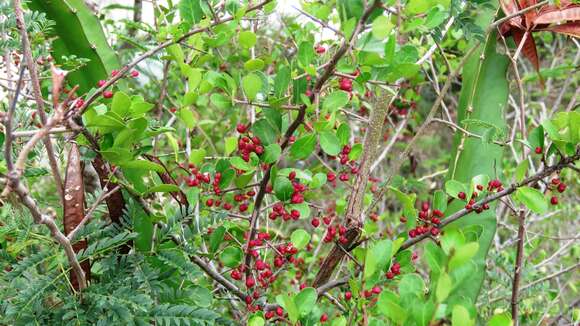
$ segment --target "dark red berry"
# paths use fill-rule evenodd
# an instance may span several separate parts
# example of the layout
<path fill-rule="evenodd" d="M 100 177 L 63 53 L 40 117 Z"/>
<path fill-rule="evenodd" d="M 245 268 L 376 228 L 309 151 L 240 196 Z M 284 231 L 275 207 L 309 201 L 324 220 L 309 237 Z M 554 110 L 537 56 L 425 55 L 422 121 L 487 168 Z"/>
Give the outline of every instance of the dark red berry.
<path fill-rule="evenodd" d="M 552 196 L 550 200 L 550 203 L 553 205 L 557 205 L 558 203 L 558 198 L 556 196 Z"/>
<path fill-rule="evenodd" d="M 537 154 L 541 154 L 543 150 L 542 151 L 542 147 L 539 147 L 539 146 L 535 148 L 535 153 Z"/>

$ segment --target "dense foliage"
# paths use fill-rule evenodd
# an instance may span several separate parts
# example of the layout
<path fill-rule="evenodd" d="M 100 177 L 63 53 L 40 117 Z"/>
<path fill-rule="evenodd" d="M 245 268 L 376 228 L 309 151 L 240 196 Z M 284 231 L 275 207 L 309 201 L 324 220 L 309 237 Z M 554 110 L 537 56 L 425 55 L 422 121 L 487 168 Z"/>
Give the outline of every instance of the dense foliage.
<path fill-rule="evenodd" d="M 292 2 L 229 0 L 131 1 L 129 5 L 89 5 L 83 0 L 16 0 L 0 3 L 0 147 L 0 325 L 268 325 L 570 325 L 580 321 L 578 268 L 580 121 L 577 68 L 580 57 L 580 5 L 573 1 L 489 0 L 341 0 Z"/>

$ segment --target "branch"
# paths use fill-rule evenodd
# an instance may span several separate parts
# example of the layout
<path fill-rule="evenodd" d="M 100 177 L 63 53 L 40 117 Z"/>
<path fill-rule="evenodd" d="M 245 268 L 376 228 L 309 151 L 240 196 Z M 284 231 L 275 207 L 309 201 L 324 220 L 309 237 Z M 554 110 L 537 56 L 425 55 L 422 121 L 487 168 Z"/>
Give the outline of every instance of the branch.
<path fill-rule="evenodd" d="M 36 63 L 32 56 L 32 52 L 24 18 L 21 2 L 21 0 L 14 0 L 14 7 L 16 18 L 17 26 L 21 33 L 23 48 L 23 53 L 29 70 L 34 96 L 37 106 L 37 112 L 41 120 L 42 124 L 47 124 L 47 119 L 46 114 L 36 67 Z M 50 139 L 47 135 L 43 135 L 43 141 L 48 155 L 49 163 L 56 185 L 57 190 L 60 196 L 61 202 L 64 203 L 64 199 L 63 182 L 59 170 L 51 140 Z"/>
<path fill-rule="evenodd" d="M 511 309 L 512 320 L 514 320 L 516 326 L 519 324 L 518 315 L 518 307 L 519 285 L 521 274 L 523 259 L 524 244 L 525 232 L 525 210 L 521 209 L 519 213 L 518 241 L 516 256 L 516 263 L 514 269 L 514 274 L 512 286 Z"/>

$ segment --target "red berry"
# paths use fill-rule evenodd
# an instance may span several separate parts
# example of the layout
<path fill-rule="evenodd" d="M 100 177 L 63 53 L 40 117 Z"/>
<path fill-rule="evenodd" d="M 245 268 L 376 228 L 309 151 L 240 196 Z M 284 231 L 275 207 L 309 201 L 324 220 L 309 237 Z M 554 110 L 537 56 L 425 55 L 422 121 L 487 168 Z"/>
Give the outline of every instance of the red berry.
<path fill-rule="evenodd" d="M 535 148 L 535 153 L 537 154 L 541 154 L 543 150 L 542 151 L 542 147 L 539 147 L 539 146 Z"/>
<path fill-rule="evenodd" d="M 294 204 L 299 204 L 303 202 L 304 202 L 304 198 L 302 194 L 298 193 L 294 193 L 291 198 L 291 202 Z"/>
<path fill-rule="evenodd" d="M 245 297 L 245 300 L 246 304 L 250 305 L 252 303 L 253 299 L 252 297 L 248 295 L 248 296 Z"/>
<path fill-rule="evenodd" d="M 320 322 L 323 323 L 327 321 L 328 320 L 328 316 L 325 312 L 324 314 L 322 314 L 320 318 Z"/>
<path fill-rule="evenodd" d="M 330 182 L 334 181 L 336 178 L 336 174 L 332 172 L 328 172 L 327 175 L 327 180 Z"/>
<path fill-rule="evenodd" d="M 380 294 L 381 292 L 381 288 L 377 286 L 376 286 L 372 288 L 372 293 L 375 294 Z"/>
<path fill-rule="evenodd" d="M 274 317 L 275 312 L 273 311 L 267 311 L 264 315 L 267 320 L 268 320 Z"/>
<path fill-rule="evenodd" d="M 248 208 L 248 204 L 244 203 L 239 206 L 239 211 L 241 212 L 245 212 Z"/>
<path fill-rule="evenodd" d="M 405 216 L 401 216 L 400 218 L 400 222 L 402 223 L 406 223 L 407 222 L 407 218 Z"/>
<path fill-rule="evenodd" d="M 246 132 L 247 130 L 247 126 L 241 123 L 239 123 L 236 128 L 237 131 L 242 134 Z"/>
<path fill-rule="evenodd" d="M 277 307 L 276 310 L 276 314 L 280 317 L 282 317 L 284 314 L 284 312 L 283 308 L 279 307 Z"/>
<path fill-rule="evenodd" d="M 559 182 L 561 182 L 559 178 L 553 178 L 551 181 L 551 182 L 553 185 L 557 185 L 561 183 Z"/>
<path fill-rule="evenodd" d="M 437 236 L 439 233 L 439 229 L 435 227 L 433 227 L 430 232 L 432 232 L 430 233 L 434 236 Z"/>
<path fill-rule="evenodd" d="M 294 171 L 292 171 L 290 172 L 288 177 L 291 181 L 295 179 L 296 175 L 296 172 Z"/>
<path fill-rule="evenodd" d="M 386 273 L 387 280 L 388 279 L 393 279 L 395 276 L 396 275 L 392 272 L 390 271 Z"/>
<path fill-rule="evenodd" d="M 99 80 L 97 84 L 97 85 L 99 88 L 104 86 L 106 83 L 106 81 L 104 80 Z"/>
<path fill-rule="evenodd" d="M 561 182 L 558 186 L 557 190 L 561 193 L 565 191 L 567 186 L 565 186 L 567 185 Z"/>
<path fill-rule="evenodd" d="M 105 90 L 103 93 L 103 97 L 109 99 L 107 98 L 111 98 L 113 96 L 113 92 L 109 90 Z"/>
<path fill-rule="evenodd" d="M 321 45 L 318 45 L 315 49 L 316 53 L 321 54 L 325 53 L 326 52 L 326 48 Z"/>
<path fill-rule="evenodd" d="M 421 210 L 424 211 L 428 211 L 430 206 L 428 202 L 423 202 L 422 205 Z"/>
<path fill-rule="evenodd" d="M 255 281 L 253 277 L 251 276 L 247 278 L 245 283 L 247 288 L 251 288 L 255 285 Z"/>
<path fill-rule="evenodd" d="M 133 70 L 131 73 L 131 77 L 135 78 L 139 76 L 139 72 L 137 70 Z"/>
<path fill-rule="evenodd" d="M 215 201 L 211 198 L 209 199 L 207 199 L 206 204 L 206 206 L 211 207 L 213 206 L 214 202 Z"/>
<path fill-rule="evenodd" d="M 340 180 L 344 182 L 348 181 L 349 179 L 349 175 L 346 173 L 341 173 L 339 177 Z"/>
<path fill-rule="evenodd" d="M 466 196 L 465 192 L 459 192 L 458 194 L 458 198 L 462 199 L 463 200 L 467 199 L 466 198 Z"/>
<path fill-rule="evenodd" d="M 241 280 L 241 273 L 237 270 L 232 270 L 231 274 L 230 274 L 232 278 L 232 279 L 237 280 Z"/>
<path fill-rule="evenodd" d="M 550 200 L 551 204 L 553 205 L 557 205 L 558 203 L 558 198 L 556 196 L 552 196 Z"/>
<path fill-rule="evenodd" d="M 352 297 L 352 293 L 350 291 L 346 291 L 345 294 L 345 300 L 347 300 L 347 301 L 351 299 Z"/>
<path fill-rule="evenodd" d="M 119 72 L 118 70 L 112 70 L 111 75 L 111 77 L 115 77 Z"/>

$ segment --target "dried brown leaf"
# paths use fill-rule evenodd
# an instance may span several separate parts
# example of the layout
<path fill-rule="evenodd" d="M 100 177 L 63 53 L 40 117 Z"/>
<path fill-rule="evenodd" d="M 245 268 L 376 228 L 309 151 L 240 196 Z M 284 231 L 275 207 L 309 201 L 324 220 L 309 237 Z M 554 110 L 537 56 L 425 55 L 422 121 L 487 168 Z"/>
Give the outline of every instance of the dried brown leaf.
<path fill-rule="evenodd" d="M 535 42 L 532 33 L 528 32 L 525 39 L 522 47 L 521 52 L 525 58 L 526 58 L 531 62 L 534 67 L 536 71 L 539 71 L 539 60 L 538 56 Z M 520 45 L 526 32 L 519 30 L 513 30 L 512 35 L 516 44 L 516 48 L 520 46 Z"/>
<path fill-rule="evenodd" d="M 571 22 L 560 25 L 554 25 L 540 30 L 546 31 L 550 31 L 563 34 L 574 37 L 579 38 L 580 38 L 580 21 L 574 21 L 576 22 Z"/>
<path fill-rule="evenodd" d="M 548 24 L 559 23 L 561 22 L 580 21 L 580 6 L 576 5 L 570 5 L 568 7 L 556 10 L 546 10 L 537 16 L 537 17 L 534 21 L 535 25 Z"/>

